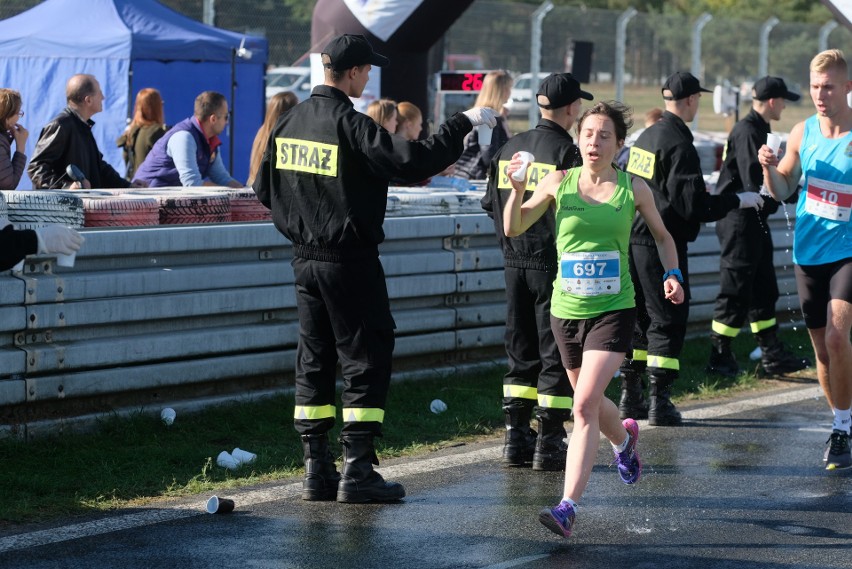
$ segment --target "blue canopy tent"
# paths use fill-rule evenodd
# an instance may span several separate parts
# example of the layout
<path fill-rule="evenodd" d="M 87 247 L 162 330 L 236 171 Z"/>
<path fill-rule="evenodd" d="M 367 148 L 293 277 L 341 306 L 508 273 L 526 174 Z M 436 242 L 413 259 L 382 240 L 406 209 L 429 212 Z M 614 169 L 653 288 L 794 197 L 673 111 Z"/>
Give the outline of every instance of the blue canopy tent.
<path fill-rule="evenodd" d="M 174 124 L 193 114 L 194 99 L 201 91 L 212 90 L 225 94 L 232 110 L 232 125 L 223 134 L 223 160 L 237 180 L 247 179 L 251 144 L 264 116 L 264 76 L 269 48 L 265 39 L 217 29 L 183 16 L 154 0 L 47 0 L 27 11 L 0 22 L 0 86 L 21 91 L 25 114 L 21 121 L 30 131 L 26 154 L 31 157 L 40 129 L 65 107 L 65 82 L 76 73 L 89 73 L 98 79 L 106 97 L 103 112 L 94 116 L 94 134 L 106 160 L 123 174 L 125 167 L 115 141 L 125 128 L 136 95 L 141 88 L 152 87 L 160 91 L 165 102 L 166 123 Z M 19 187 L 30 187 L 31 183 L 25 175 Z"/>

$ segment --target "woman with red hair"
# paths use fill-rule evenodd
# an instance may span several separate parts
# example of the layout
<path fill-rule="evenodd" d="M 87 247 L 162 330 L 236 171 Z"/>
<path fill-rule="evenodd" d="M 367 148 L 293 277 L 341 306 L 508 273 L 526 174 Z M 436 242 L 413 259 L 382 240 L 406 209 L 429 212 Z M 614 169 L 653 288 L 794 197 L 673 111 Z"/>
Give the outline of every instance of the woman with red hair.
<path fill-rule="evenodd" d="M 117 140 L 117 146 L 123 149 L 124 160 L 127 165 L 126 179 L 131 180 L 135 172 L 150 151 L 156 141 L 164 135 L 168 128 L 165 124 L 164 115 L 164 106 L 159 90 L 152 88 L 144 88 L 137 93 L 133 119 L 125 131 Z"/>

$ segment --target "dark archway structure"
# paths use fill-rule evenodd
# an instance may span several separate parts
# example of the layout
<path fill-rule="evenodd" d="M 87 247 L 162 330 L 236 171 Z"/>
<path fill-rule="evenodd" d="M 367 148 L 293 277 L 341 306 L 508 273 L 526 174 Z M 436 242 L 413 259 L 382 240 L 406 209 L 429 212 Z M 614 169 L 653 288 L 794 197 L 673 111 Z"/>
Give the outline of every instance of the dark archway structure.
<path fill-rule="evenodd" d="M 378 21 L 371 21 L 366 14 L 355 15 L 344 0 L 318 0 L 313 13 L 311 41 L 312 51 L 319 52 L 331 38 L 344 33 L 364 34 L 376 50 L 390 59 L 390 64 L 382 69 L 381 86 L 383 97 L 415 103 L 423 112 L 425 117 L 429 115 L 428 81 L 432 74 L 440 70 L 441 60 L 429 61 L 429 51 L 471 4 L 474 0 L 422 0 L 411 12 L 412 4 L 398 3 L 385 3 L 380 0 L 371 0 L 363 4 L 374 14 L 384 8 L 386 17 Z M 355 6 L 359 2 L 349 2 Z"/>

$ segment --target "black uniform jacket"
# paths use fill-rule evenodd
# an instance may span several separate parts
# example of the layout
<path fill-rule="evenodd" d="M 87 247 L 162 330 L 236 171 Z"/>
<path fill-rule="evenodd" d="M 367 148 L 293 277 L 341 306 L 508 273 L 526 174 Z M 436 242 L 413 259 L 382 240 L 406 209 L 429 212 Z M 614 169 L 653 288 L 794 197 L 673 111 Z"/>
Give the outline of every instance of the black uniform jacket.
<path fill-rule="evenodd" d="M 751 110 L 744 118 L 736 123 L 729 136 L 726 144 L 723 162 L 717 184 L 717 193 L 760 192 L 763 181 L 763 172 L 758 160 L 758 150 L 765 143 L 767 136 L 771 131 L 770 126 L 756 110 Z M 766 216 L 776 212 L 778 208 L 778 202 L 768 196 L 764 196 L 764 205 L 759 212 L 750 208 L 741 212 L 749 217 Z"/>
<path fill-rule="evenodd" d="M 739 205 L 739 199 L 735 194 L 711 195 L 707 192 L 703 178 L 698 154 L 694 146 L 692 133 L 682 119 L 669 111 L 665 111 L 660 121 L 644 130 L 632 147 L 628 161 L 627 171 L 646 180 L 654 196 L 656 205 L 667 229 L 677 244 L 682 245 L 695 240 L 700 229 L 700 223 L 718 220 Z M 651 246 L 655 244 L 650 231 L 641 216 L 637 216 L 632 224 L 631 243 Z"/>
<path fill-rule="evenodd" d="M 333 87 L 322 85 L 314 88 L 309 99 L 297 105 L 282 116 L 273 130 L 253 188 L 261 202 L 271 210 L 274 224 L 294 245 L 294 254 L 304 258 L 332 261 L 361 252 L 375 251 L 384 238 L 382 226 L 385 214 L 389 179 L 398 179 L 413 183 L 433 176 L 455 162 L 461 153 L 464 135 L 471 131 L 472 125 L 464 115 L 456 114 L 440 127 L 437 133 L 425 140 L 410 142 L 381 128 L 368 116 L 355 110 L 351 101 L 343 92 Z"/>
<path fill-rule="evenodd" d="M 56 189 L 69 186 L 72 182 L 65 174 L 67 164 L 73 164 L 79 167 L 91 184 L 92 189 L 105 188 L 127 188 L 130 184 L 111 165 L 104 161 L 91 130 L 95 123 L 91 120 L 84 122 L 71 108 L 66 108 L 42 129 L 28 168 L 28 173 L 35 189 Z"/>
<path fill-rule="evenodd" d="M 556 123 L 542 118 L 535 128 L 512 137 L 496 154 L 489 165 L 487 191 L 481 202 L 482 207 L 494 221 L 496 233 L 503 253 L 505 266 L 519 268 L 551 271 L 557 268 L 554 209 L 550 209 L 524 233 L 516 237 L 506 237 L 503 227 L 503 212 L 506 201 L 512 189 L 506 171 L 512 156 L 519 151 L 527 151 L 533 154 L 535 161 L 528 169 L 527 191 L 523 200 L 529 199 L 540 181 L 548 174 L 556 170 L 564 170 L 583 164 L 578 149 L 567 131 Z"/>
<path fill-rule="evenodd" d="M 36 234 L 34 230 L 15 230 L 12 225 L 9 225 L 0 231 L 0 271 L 5 271 L 11 268 L 20 261 L 27 255 L 36 253 L 38 247 Z"/>

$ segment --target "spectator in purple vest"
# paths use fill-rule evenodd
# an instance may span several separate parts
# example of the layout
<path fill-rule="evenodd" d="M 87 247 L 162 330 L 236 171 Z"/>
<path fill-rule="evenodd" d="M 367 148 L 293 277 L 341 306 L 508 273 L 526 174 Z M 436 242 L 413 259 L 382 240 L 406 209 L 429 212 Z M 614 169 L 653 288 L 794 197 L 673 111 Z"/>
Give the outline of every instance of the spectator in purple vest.
<path fill-rule="evenodd" d="M 206 90 L 195 99 L 194 116 L 186 119 L 177 124 L 158 140 L 137 170 L 133 179 L 133 183 L 153 187 L 183 186 L 188 187 L 207 185 L 224 186 L 239 188 L 244 186 L 232 177 L 223 164 L 219 150 L 221 143 L 219 136 L 228 124 L 229 113 L 227 100 L 221 93 Z"/>

